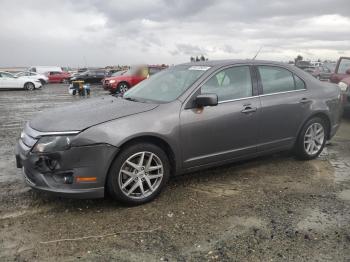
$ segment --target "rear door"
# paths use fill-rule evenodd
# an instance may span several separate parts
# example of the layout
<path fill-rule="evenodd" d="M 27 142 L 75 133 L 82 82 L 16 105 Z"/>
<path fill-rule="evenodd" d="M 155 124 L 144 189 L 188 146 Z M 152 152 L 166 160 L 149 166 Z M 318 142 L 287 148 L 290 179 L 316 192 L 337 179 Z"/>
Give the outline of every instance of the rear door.
<path fill-rule="evenodd" d="M 311 101 L 309 97 L 309 93 L 303 80 L 290 71 L 282 67 L 267 65 L 261 65 L 256 67 L 257 75 L 259 79 L 259 88 L 261 105 L 261 109 L 259 113 L 259 151 L 269 151 L 277 149 L 281 149 L 293 145 L 299 128 L 302 122 L 305 118 L 311 105 Z"/>
<path fill-rule="evenodd" d="M 190 168 L 238 158 L 257 153 L 257 142 L 259 129 L 257 115 L 260 109 L 260 104 L 259 97 L 255 94 L 254 90 L 256 86 L 251 76 L 250 66 L 239 66 L 229 67 L 220 71 L 210 78 L 203 84 L 198 93 L 213 93 L 218 95 L 219 102 L 217 106 L 198 108 L 183 109 L 180 114 L 181 130 L 181 137 L 180 141 L 182 150 L 183 162 L 183 168 Z"/>
<path fill-rule="evenodd" d="M 60 75 L 59 77 L 60 72 L 59 72 L 51 71 L 53 72 L 49 72 L 49 76 L 50 82 L 55 83 L 60 82 Z"/>

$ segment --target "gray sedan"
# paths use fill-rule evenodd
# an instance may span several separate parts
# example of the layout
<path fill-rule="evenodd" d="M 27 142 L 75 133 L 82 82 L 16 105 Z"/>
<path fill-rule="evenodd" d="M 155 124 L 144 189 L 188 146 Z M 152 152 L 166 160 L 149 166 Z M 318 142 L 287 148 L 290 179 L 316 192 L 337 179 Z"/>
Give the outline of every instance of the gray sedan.
<path fill-rule="evenodd" d="M 142 82 L 124 94 L 124 98 L 109 96 L 93 99 L 43 113 L 26 124 L 16 147 L 17 166 L 22 169 L 26 183 L 36 189 L 63 196 L 87 198 L 103 197 L 106 192 L 118 200 L 130 204 L 140 204 L 155 199 L 170 177 L 197 170 L 285 150 L 293 150 L 298 158 L 308 160 L 316 158 L 322 151 L 326 141 L 332 138 L 337 130 L 342 112 L 340 90 L 336 85 L 321 82 L 299 69 L 285 64 L 266 61 L 244 60 L 230 60 L 228 61 L 210 61 L 178 65 L 163 71 Z"/>

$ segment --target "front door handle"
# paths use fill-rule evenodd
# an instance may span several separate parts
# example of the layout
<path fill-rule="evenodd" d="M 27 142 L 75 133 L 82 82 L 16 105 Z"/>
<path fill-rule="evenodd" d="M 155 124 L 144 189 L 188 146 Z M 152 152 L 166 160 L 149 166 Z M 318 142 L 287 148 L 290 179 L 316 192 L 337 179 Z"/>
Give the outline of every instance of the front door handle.
<path fill-rule="evenodd" d="M 241 112 L 246 114 L 251 113 L 253 113 L 257 111 L 257 108 L 256 107 L 246 106 Z"/>
<path fill-rule="evenodd" d="M 302 98 L 299 102 L 303 104 L 308 103 L 312 102 L 311 101 L 310 99 L 306 98 Z"/>

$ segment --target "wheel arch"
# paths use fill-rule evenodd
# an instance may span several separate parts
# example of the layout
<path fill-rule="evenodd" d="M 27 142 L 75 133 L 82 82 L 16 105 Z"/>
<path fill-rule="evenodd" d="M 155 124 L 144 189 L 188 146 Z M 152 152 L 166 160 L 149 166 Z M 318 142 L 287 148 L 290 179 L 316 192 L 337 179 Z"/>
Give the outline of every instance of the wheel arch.
<path fill-rule="evenodd" d="M 124 141 L 123 142 L 119 147 L 119 149 L 120 149 L 111 162 L 107 172 L 106 177 L 105 183 L 107 183 L 107 177 L 110 171 L 110 169 L 113 164 L 115 160 L 119 155 L 119 153 L 129 146 L 140 143 L 150 143 L 155 145 L 161 148 L 165 152 L 168 157 L 170 165 L 171 171 L 171 175 L 172 177 L 175 173 L 176 175 L 177 167 L 177 162 L 175 153 L 170 144 L 163 139 L 157 136 L 149 135 L 144 135 L 140 136 L 134 137 L 128 140 Z"/>
<path fill-rule="evenodd" d="M 129 89 L 131 86 L 131 85 L 127 80 L 124 80 L 120 81 L 117 85 L 117 87 L 121 84 L 125 83 L 128 87 Z"/>
<path fill-rule="evenodd" d="M 35 83 L 31 81 L 27 81 L 23 84 L 23 88 L 26 89 L 26 85 L 28 84 L 32 84 L 34 86 L 34 90 L 35 88 L 36 90 Z"/>
<path fill-rule="evenodd" d="M 298 138 L 302 129 L 309 120 L 313 118 L 318 117 L 324 120 L 326 124 L 327 137 L 327 140 L 330 139 L 331 127 L 331 122 L 330 118 L 328 114 L 324 112 L 315 112 L 306 119 L 305 120 L 301 126 L 298 131 Z"/>

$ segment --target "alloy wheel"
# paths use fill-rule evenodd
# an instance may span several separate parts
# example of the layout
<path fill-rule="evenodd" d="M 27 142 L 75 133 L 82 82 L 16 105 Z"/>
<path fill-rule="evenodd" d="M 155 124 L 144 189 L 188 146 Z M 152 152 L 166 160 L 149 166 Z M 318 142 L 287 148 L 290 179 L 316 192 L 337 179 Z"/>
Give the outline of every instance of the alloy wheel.
<path fill-rule="evenodd" d="M 35 89 L 35 88 L 34 84 L 30 83 L 27 83 L 25 87 L 26 87 L 27 90 L 31 91 Z"/>
<path fill-rule="evenodd" d="M 120 84 L 118 92 L 121 94 L 124 94 L 127 90 L 128 92 L 128 86 L 127 85 L 123 83 L 124 84 Z"/>
<path fill-rule="evenodd" d="M 127 197 L 134 199 L 143 199 L 149 196 L 158 189 L 162 181 L 164 173 L 164 169 L 163 164 L 159 157 L 154 153 L 143 151 L 145 152 L 139 152 L 131 156 L 125 161 L 120 169 L 118 179 L 118 183 L 121 190 Z"/>
<path fill-rule="evenodd" d="M 305 133 L 304 138 L 304 148 L 306 153 L 311 156 L 317 154 L 322 147 L 324 142 L 325 136 L 325 134 L 323 126 L 319 123 L 312 123 L 308 128 Z"/>

